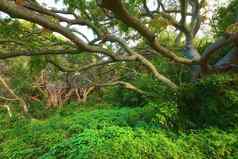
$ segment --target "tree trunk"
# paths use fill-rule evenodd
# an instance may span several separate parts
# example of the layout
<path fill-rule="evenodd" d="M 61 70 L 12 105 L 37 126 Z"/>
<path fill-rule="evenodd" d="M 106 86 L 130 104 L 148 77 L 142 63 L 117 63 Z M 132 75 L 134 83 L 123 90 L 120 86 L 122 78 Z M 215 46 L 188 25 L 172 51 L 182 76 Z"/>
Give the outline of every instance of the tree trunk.
<path fill-rule="evenodd" d="M 186 57 L 187 58 L 191 60 L 198 60 L 196 61 L 200 60 L 201 57 L 197 50 L 191 45 L 193 44 L 187 44 L 186 48 L 184 50 L 184 54 Z M 194 81 L 198 79 L 200 77 L 201 73 L 201 66 L 199 65 L 191 65 L 191 77 L 192 81 Z"/>

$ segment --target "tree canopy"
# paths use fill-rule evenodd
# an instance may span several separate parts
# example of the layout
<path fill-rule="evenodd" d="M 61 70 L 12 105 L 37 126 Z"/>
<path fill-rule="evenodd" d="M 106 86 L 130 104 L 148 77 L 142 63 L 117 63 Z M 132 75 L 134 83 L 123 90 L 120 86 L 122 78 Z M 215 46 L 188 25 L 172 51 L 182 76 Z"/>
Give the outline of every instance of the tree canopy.
<path fill-rule="evenodd" d="M 236 59 L 233 58 L 236 51 L 236 40 L 237 36 L 236 31 L 230 31 L 228 26 L 234 24 L 234 20 L 226 20 L 226 24 L 219 28 L 219 37 L 211 44 L 201 51 L 195 42 L 202 24 L 206 22 L 207 12 L 206 12 L 208 3 L 204 0 L 188 1 L 190 0 L 170 1 L 156 1 L 152 0 L 144 1 L 123 1 L 117 0 L 112 2 L 107 0 L 97 1 L 92 0 L 86 1 L 64 1 L 64 9 L 52 8 L 48 8 L 35 1 L 20 0 L 15 2 L 13 1 L 3 0 L 0 5 L 0 10 L 16 20 L 9 22 L 5 20 L 1 23 L 15 23 L 9 25 L 25 25 L 29 21 L 26 32 L 19 27 L 18 40 L 7 35 L 9 40 L 15 49 L 4 50 L 0 58 L 5 59 L 21 56 L 28 56 L 60 54 L 65 54 L 59 57 L 71 63 L 69 59 L 72 54 L 87 56 L 88 59 L 96 57 L 95 63 L 86 64 L 81 68 L 77 68 L 76 72 L 104 65 L 112 66 L 136 61 L 146 66 L 156 78 L 173 89 L 177 89 L 177 84 L 165 75 L 160 72 L 146 56 L 149 54 L 155 57 L 165 57 L 164 59 L 171 63 L 176 63 L 193 68 L 191 72 L 191 78 L 198 78 L 203 74 L 227 71 L 236 67 Z M 223 48 L 229 44 L 234 44 L 226 54 L 226 56 L 219 59 L 214 63 L 209 63 L 212 54 L 216 53 L 218 49 Z M 166 32 L 175 38 L 174 43 L 164 40 Z M 24 38 L 28 33 L 27 32 L 37 34 L 34 39 Z M 82 33 L 78 26 L 84 26 L 88 29 Z M 64 37 L 58 38 L 52 32 L 61 34 Z M 90 35 L 85 32 L 93 32 L 93 37 L 87 37 Z M 16 24 L 22 18 L 25 22 L 20 21 L 21 24 Z M 64 66 L 59 64 L 63 70 Z M 214 21 L 218 21 L 221 16 Z M 12 26 L 15 30 L 17 27 Z M 40 29 L 39 25 L 44 29 Z M 23 31 L 22 35 L 19 33 Z"/>

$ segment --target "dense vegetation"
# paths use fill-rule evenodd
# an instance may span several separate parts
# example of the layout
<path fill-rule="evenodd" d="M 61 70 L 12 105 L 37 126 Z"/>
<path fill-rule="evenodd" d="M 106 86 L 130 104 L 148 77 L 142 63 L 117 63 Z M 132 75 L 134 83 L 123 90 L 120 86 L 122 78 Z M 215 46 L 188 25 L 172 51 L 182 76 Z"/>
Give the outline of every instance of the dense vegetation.
<path fill-rule="evenodd" d="M 0 0 L 0 131 L 0 159 L 176 159 L 238 159 L 238 79 L 237 72 L 238 64 L 237 45 L 238 40 L 237 18 L 238 0 L 228 0 L 225 5 L 217 5 L 205 0 L 132 0 L 128 1 L 114 0 L 73 0 L 55 1 L 53 5 L 58 4 L 57 8 L 46 7 L 50 2 L 43 4 L 36 0 Z M 213 14 L 210 19 L 208 11 L 213 9 Z"/>
<path fill-rule="evenodd" d="M 38 112 L 38 117 L 42 118 L 39 114 L 44 115 L 44 119 L 28 119 L 24 117 L 16 116 L 13 118 L 6 117 L 1 119 L 0 150 L 0 158 L 40 158 L 44 159 L 51 158 L 134 158 L 218 158 L 236 158 L 238 154 L 238 126 L 237 121 L 238 113 L 237 109 L 238 101 L 238 92 L 236 88 L 224 91 L 233 82 L 233 78 L 229 77 L 219 77 L 215 76 L 198 83 L 195 86 L 189 85 L 184 86 L 177 97 L 179 101 L 185 101 L 181 105 L 175 102 L 150 102 L 141 107 L 118 107 L 106 104 L 96 105 L 87 105 L 69 104 L 60 109 L 43 114 Z M 201 92 L 198 87 L 204 88 L 203 100 L 199 99 L 195 100 L 193 96 Z M 193 89 L 194 95 L 184 98 L 184 96 Z M 232 96 L 221 98 L 220 93 L 225 96 L 232 94 Z M 196 103 L 199 103 L 194 107 L 190 107 Z M 7 113 L 2 111 L 2 116 Z M 207 94 L 212 98 L 206 98 Z M 194 103 L 187 103 L 192 100 Z M 187 109 L 184 109 L 186 103 Z M 193 108 L 197 110 L 189 110 Z"/>

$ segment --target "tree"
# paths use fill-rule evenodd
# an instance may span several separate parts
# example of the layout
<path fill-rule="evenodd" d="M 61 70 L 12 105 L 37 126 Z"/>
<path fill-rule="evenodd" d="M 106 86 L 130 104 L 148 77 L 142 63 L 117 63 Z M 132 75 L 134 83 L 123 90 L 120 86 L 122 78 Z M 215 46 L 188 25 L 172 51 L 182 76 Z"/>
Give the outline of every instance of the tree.
<path fill-rule="evenodd" d="M 206 48 L 204 52 L 199 52 L 197 47 L 194 42 L 197 37 L 198 32 L 202 24 L 206 18 L 206 12 L 203 13 L 207 6 L 206 0 L 180 0 L 176 1 L 164 0 L 134 0 L 130 1 L 114 0 L 90 0 L 88 1 L 64 0 L 67 9 L 61 10 L 54 8 L 49 9 L 34 1 L 30 1 L 26 0 L 22 3 L 15 3 L 14 1 L 2 0 L 0 3 L 0 11 L 8 14 L 12 18 L 23 19 L 34 24 L 37 24 L 51 31 L 62 35 L 61 43 L 50 47 L 42 45 L 36 49 L 23 46 L 19 49 L 12 50 L 8 50 L 0 54 L 0 59 L 6 59 L 21 56 L 39 56 L 60 55 L 69 62 L 71 62 L 65 54 L 70 56 L 74 54 L 86 55 L 92 58 L 97 58 L 96 62 L 85 65 L 73 70 L 77 72 L 84 71 L 100 66 L 109 66 L 113 68 L 116 64 L 122 64 L 133 62 L 138 62 L 147 67 L 150 71 L 157 79 L 173 89 L 177 89 L 178 86 L 170 79 L 163 75 L 145 54 L 148 53 L 158 57 L 165 57 L 171 64 L 176 63 L 182 64 L 191 68 L 191 79 L 195 80 L 204 75 L 212 73 L 219 73 L 226 72 L 237 67 L 236 63 L 238 58 L 236 45 L 238 37 L 237 32 L 225 32 L 213 43 Z M 176 43 L 181 49 L 178 51 L 161 43 L 161 35 L 164 30 L 174 31 L 176 36 Z M 214 64 L 208 63 L 214 53 L 229 44 L 233 44 L 231 50 Z M 75 26 L 86 26 L 88 30 L 93 32 L 93 39 L 86 34 L 75 28 Z M 118 84 L 135 88 L 134 90 L 140 90 L 131 84 L 120 81 L 112 81 L 110 84 L 106 83 L 100 85 L 105 85 Z M 66 70 L 61 62 L 56 65 L 62 70 Z M 150 7 L 152 3 L 156 7 Z M 48 31 L 47 34 L 53 34 Z M 72 66 L 80 66 L 78 64 Z"/>

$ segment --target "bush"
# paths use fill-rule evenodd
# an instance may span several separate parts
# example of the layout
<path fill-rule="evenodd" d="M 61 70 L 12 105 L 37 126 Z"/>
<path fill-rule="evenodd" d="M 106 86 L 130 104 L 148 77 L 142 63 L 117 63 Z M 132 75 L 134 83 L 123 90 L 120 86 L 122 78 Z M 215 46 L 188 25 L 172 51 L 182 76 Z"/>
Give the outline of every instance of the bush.
<path fill-rule="evenodd" d="M 95 158 L 116 159 L 136 159 L 140 158 L 147 159 L 176 159 L 180 158 L 187 159 L 193 158 L 200 159 L 208 158 L 211 159 L 226 158 L 228 159 L 237 157 L 238 147 L 238 132 L 237 128 L 227 131 L 214 128 L 204 129 L 179 133 L 175 130 L 180 126 L 179 119 L 182 108 L 173 102 L 158 102 L 150 102 L 143 107 L 132 108 L 126 107 L 121 108 L 104 105 L 97 105 L 95 110 L 93 107 L 82 107 L 76 111 L 75 106 L 71 104 L 56 111 L 49 118 L 44 120 L 28 119 L 16 115 L 13 119 L 1 121 L 0 140 L 0 158 L 29 159 L 35 158 L 48 159 L 55 159 L 59 158 L 72 159 L 91 159 Z M 226 84 L 227 79 L 223 77 L 213 84 L 218 88 L 217 85 L 227 86 Z M 228 100 L 231 105 L 236 105 L 233 94 L 228 96 L 233 100 Z M 190 116 L 187 116 L 186 121 L 192 120 Z M 202 81 L 199 83 L 207 83 L 209 79 Z M 215 118 L 209 117 L 208 121 Z M 183 112 L 184 117 L 187 114 Z"/>
<path fill-rule="evenodd" d="M 128 106 L 130 107 L 134 107 L 143 106 L 146 102 L 147 104 L 147 99 L 142 95 L 136 92 L 129 90 L 125 89 L 120 86 L 116 87 L 112 88 L 114 89 L 107 89 L 104 96 L 104 100 L 114 105 L 116 105 L 122 107 Z"/>
<path fill-rule="evenodd" d="M 126 127 L 121 127 L 114 126 L 96 130 L 89 129 L 78 135 L 59 144 L 54 147 L 40 159 L 62 158 L 69 159 L 102 159 L 100 158 L 109 159 L 137 159 L 141 158 L 146 159 L 176 159 L 180 158 L 187 159 L 194 158 L 199 159 L 208 158 L 212 159 L 219 158 L 235 158 L 238 150 L 237 143 L 238 139 L 236 133 L 227 133 L 214 129 L 209 129 L 195 134 L 193 133 L 187 135 L 182 133 L 178 138 L 175 134 L 171 136 L 159 129 L 156 131 L 146 131 L 143 129 L 133 129 Z"/>
<path fill-rule="evenodd" d="M 172 130 L 177 129 L 177 117 L 178 115 L 177 104 L 173 102 L 167 102 L 161 103 L 151 102 L 146 105 L 145 106 L 143 109 L 144 120 L 149 122 L 152 126 L 153 127 L 157 127 L 169 129 L 172 131 Z"/>
<path fill-rule="evenodd" d="M 113 126 L 114 127 L 109 127 L 99 130 L 87 130 L 81 134 L 78 135 L 60 144 L 55 147 L 47 154 L 41 159 L 43 159 L 52 157 L 57 158 L 69 158 L 73 159 L 80 158 L 91 158 L 89 159 L 98 158 L 103 158 L 107 159 L 111 158 L 124 159 L 129 158 L 127 159 L 150 158 L 156 158 L 157 152 L 158 154 L 156 147 L 160 145 L 157 139 L 155 138 L 160 136 L 161 142 L 168 142 L 173 143 L 166 138 L 164 134 L 158 134 L 158 135 L 154 133 L 150 135 L 146 133 L 143 129 L 139 129 L 134 131 L 130 128 L 126 127 L 125 128 Z M 165 152 L 161 151 L 165 156 L 171 148 L 169 145 L 165 145 L 169 147 L 164 147 Z"/>
<path fill-rule="evenodd" d="M 232 76 L 223 76 L 219 75 L 219 76 L 215 75 L 203 80 L 196 82 L 198 83 L 184 85 L 178 92 L 178 100 L 180 119 L 186 122 L 185 124 L 190 128 L 197 128 L 215 126 L 224 129 L 235 127 L 237 126 L 238 116 L 238 79 Z"/>
<path fill-rule="evenodd" d="M 47 109 L 47 108 L 44 103 L 45 102 L 39 101 L 34 101 L 30 103 L 29 111 L 29 115 L 30 114 L 32 118 L 43 119 L 44 119 L 50 116 L 54 111 L 53 109 Z"/>
<path fill-rule="evenodd" d="M 64 139 L 69 138 L 82 133 L 89 129 L 95 131 L 110 127 L 116 127 L 114 126 L 122 127 L 141 128 L 147 129 L 168 128 L 173 126 L 175 113 L 168 110 L 177 109 L 173 103 L 165 103 L 161 104 L 149 103 L 145 107 L 131 108 L 126 107 L 122 108 L 118 108 L 105 105 L 97 105 L 96 110 L 91 107 L 84 107 L 80 108 L 80 111 L 75 111 L 75 105 L 68 105 L 52 113 L 50 118 L 44 120 L 32 119 L 28 119 L 17 116 L 8 121 L 4 119 L 3 125 L 1 125 L 2 130 L 0 132 L 0 158 L 34 158 L 46 152 L 56 144 L 62 142 Z"/>

